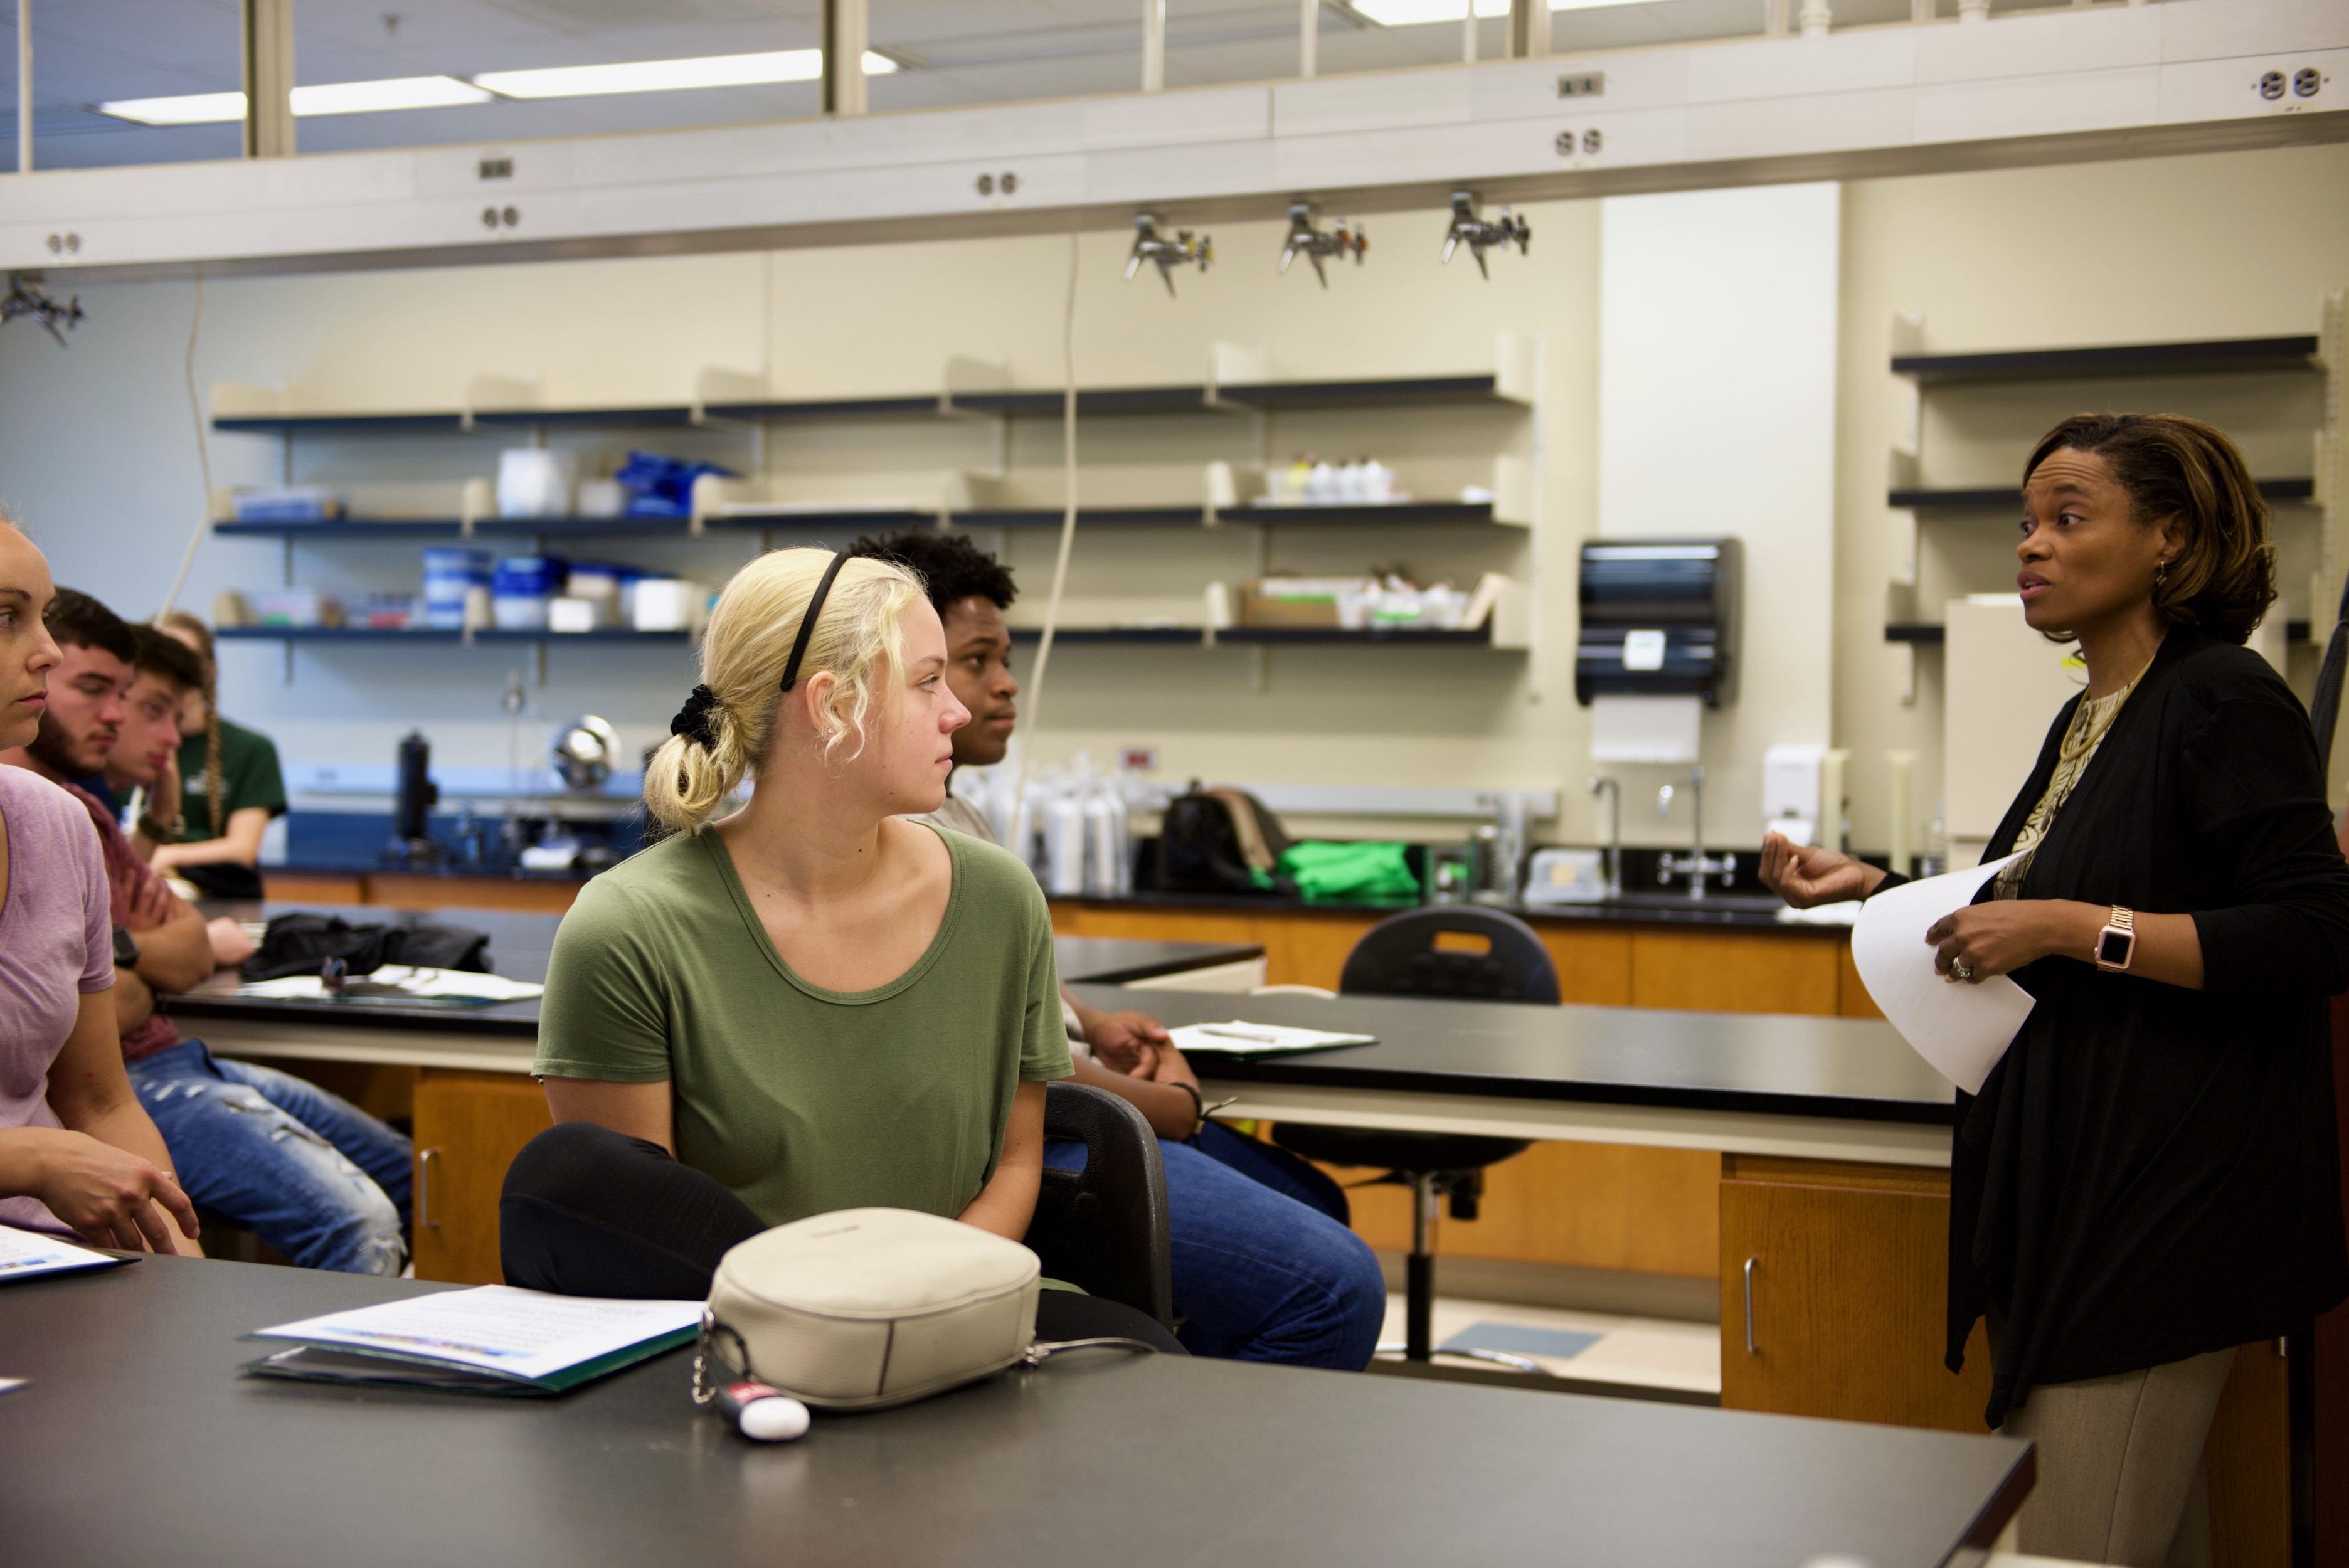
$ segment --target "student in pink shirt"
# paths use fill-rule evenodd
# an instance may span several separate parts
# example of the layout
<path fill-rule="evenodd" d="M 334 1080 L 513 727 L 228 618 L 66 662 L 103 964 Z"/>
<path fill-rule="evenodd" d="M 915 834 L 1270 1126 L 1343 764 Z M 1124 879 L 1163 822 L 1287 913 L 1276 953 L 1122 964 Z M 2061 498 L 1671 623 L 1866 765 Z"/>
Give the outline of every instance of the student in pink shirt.
<path fill-rule="evenodd" d="M 74 1233 L 99 1244 L 198 1255 L 194 1207 L 177 1183 L 163 1140 L 132 1091 L 123 1063 L 110 995 L 114 972 L 109 892 L 96 834 L 83 807 L 56 786 L 24 769 L 0 768 L 0 1223 L 58 1233 Z M 45 557 L 11 523 L 0 519 L 0 749 L 21 747 L 35 736 L 60 654 L 41 619 L 53 592 Z"/>

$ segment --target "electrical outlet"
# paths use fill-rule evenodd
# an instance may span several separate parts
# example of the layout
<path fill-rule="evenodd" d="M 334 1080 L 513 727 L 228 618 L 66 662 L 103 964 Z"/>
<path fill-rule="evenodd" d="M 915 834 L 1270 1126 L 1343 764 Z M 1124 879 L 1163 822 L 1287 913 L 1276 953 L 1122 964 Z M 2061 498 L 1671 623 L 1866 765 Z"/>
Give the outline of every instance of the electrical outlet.
<path fill-rule="evenodd" d="M 1601 72 L 1562 73 L 1557 79 L 1557 98 L 1578 98 L 1602 96 L 1605 89 L 1605 74 Z"/>

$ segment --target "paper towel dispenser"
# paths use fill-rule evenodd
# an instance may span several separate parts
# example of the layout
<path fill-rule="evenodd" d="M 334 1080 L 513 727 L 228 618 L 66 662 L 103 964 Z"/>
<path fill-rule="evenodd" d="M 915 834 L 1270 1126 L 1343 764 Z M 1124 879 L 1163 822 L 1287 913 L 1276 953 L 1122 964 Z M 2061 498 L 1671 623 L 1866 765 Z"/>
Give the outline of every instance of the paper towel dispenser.
<path fill-rule="evenodd" d="M 1659 541 L 1594 540 L 1581 546 L 1579 585 L 1580 628 L 1576 664 L 1577 700 L 1588 706 L 1599 696 L 1695 696 L 1713 707 L 1734 696 L 1736 629 L 1742 545 L 1735 538 Z"/>

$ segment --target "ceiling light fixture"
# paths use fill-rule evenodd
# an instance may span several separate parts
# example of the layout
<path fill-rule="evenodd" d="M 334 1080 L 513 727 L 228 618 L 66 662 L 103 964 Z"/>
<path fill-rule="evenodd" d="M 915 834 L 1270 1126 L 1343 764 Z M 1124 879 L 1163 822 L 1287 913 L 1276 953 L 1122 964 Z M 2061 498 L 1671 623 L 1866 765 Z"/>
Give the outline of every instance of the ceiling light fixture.
<path fill-rule="evenodd" d="M 1366 19 L 1381 26 L 1400 26 L 1448 22 L 1456 24 L 1464 20 L 1463 0 L 1351 0 L 1351 9 Z M 1633 3 L 1635 0 L 1549 0 L 1550 11 L 1590 9 Z M 1510 10 L 1509 0 L 1474 0 L 1475 15 L 1480 17 L 1505 17 Z"/>
<path fill-rule="evenodd" d="M 477 104 L 491 101 L 491 92 L 447 75 L 295 87 L 291 94 L 291 108 L 295 117 L 308 117 Z M 233 91 L 100 103 L 99 113 L 150 126 L 174 126 L 242 121 L 245 116 L 245 97 L 241 91 Z"/>
<path fill-rule="evenodd" d="M 822 77 L 822 50 L 810 48 L 771 52 L 477 73 L 471 82 L 502 97 L 532 99 L 812 81 Z M 899 67 L 894 60 L 868 49 L 862 57 L 866 76 L 893 74 Z"/>

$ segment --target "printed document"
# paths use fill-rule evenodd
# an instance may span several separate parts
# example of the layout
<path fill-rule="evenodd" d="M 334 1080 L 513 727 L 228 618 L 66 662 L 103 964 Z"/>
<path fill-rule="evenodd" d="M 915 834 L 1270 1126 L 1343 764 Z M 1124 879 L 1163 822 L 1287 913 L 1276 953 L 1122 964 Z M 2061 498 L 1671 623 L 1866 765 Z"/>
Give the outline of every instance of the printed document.
<path fill-rule="evenodd" d="M 252 1338 L 294 1340 L 449 1366 L 471 1367 L 521 1381 L 541 1382 L 648 1344 L 683 1342 L 698 1326 L 703 1304 L 697 1301 L 577 1298 L 494 1285 L 416 1296 L 259 1330 Z"/>
<path fill-rule="evenodd" d="M 1185 1026 L 1169 1030 L 1174 1046 L 1185 1054 L 1278 1055 L 1373 1044 L 1377 1038 L 1371 1035 L 1328 1032 L 1308 1028 L 1237 1022 Z"/>
<path fill-rule="evenodd" d="M 1942 917 L 1971 903 L 1981 887 L 2015 857 L 2011 856 L 1976 867 L 1902 884 L 1867 900 L 1853 932 L 1853 959 L 1872 1000 L 1917 1053 L 1965 1093 L 1975 1095 L 2035 1005 L 2033 997 L 2004 975 L 1970 983 L 1951 983 L 1935 971 L 1936 948 L 1925 941 L 1925 933 Z"/>
<path fill-rule="evenodd" d="M 54 1237 L 0 1225 L 0 1284 L 42 1275 L 114 1267 L 127 1261 L 87 1249 Z"/>
<path fill-rule="evenodd" d="M 543 985 L 489 974 L 385 964 L 367 976 L 349 979 L 341 990 L 330 990 L 317 975 L 293 975 L 241 985 L 233 994 L 241 997 L 307 1001 L 339 1001 L 356 1003 L 434 1003 L 476 1005 L 536 998 L 543 994 Z"/>

